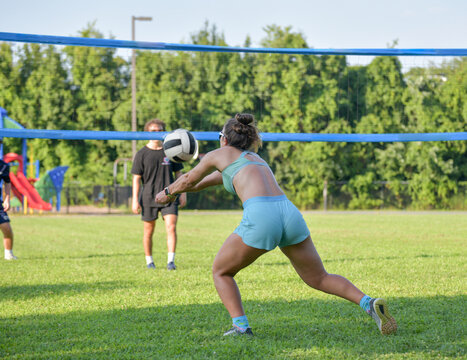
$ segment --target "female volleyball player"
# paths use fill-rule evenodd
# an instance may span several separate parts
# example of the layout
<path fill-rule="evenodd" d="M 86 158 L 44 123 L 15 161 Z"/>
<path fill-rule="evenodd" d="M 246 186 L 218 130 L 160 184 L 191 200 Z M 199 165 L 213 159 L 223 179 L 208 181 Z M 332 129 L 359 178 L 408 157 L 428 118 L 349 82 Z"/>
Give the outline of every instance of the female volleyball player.
<path fill-rule="evenodd" d="M 327 273 L 311 239 L 309 230 L 299 210 L 289 201 L 280 187 L 267 163 L 255 153 L 262 142 L 252 114 L 237 114 L 233 119 L 228 119 L 219 135 L 221 147 L 206 154 L 198 165 L 156 195 L 156 203 L 168 203 L 175 199 L 176 194 L 201 190 L 209 186 L 223 184 L 228 191 L 238 196 L 243 203 L 244 212 L 242 222 L 225 241 L 215 258 L 213 266 L 213 278 L 218 294 L 233 320 L 233 327 L 223 335 L 252 334 L 242 303 L 240 293 L 234 278 L 239 271 L 252 263 L 261 255 L 279 246 L 281 250 L 290 260 L 296 271 L 306 284 L 321 291 L 339 296 L 360 305 L 376 322 L 381 334 L 390 334 L 396 331 L 397 327 L 395 320 L 390 314 L 385 300 L 380 298 L 372 298 L 366 295 L 344 277 Z"/>

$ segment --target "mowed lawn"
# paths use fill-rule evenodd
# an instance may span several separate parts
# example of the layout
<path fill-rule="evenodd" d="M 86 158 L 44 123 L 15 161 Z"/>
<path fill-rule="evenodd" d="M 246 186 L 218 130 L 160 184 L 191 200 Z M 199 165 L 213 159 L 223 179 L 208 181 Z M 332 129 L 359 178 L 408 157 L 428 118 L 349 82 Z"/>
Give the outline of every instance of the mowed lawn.
<path fill-rule="evenodd" d="M 301 281 L 284 255 L 277 249 L 263 256 L 236 276 L 243 297 L 245 309 L 255 334 L 253 338 L 223 338 L 222 333 L 230 328 L 231 321 L 215 290 L 211 275 L 211 266 L 216 252 L 241 219 L 241 212 L 200 212 L 182 211 L 180 217 L 178 231 L 179 239 L 176 258 L 177 270 L 171 273 L 165 269 L 166 255 L 165 233 L 162 222 L 157 223 L 154 247 L 156 270 L 146 270 L 142 244 L 142 224 L 138 216 L 12 216 L 17 261 L 0 260 L 0 358 L 15 359 L 448 359 L 467 357 L 467 213 L 433 212 L 309 212 L 304 215 L 317 248 L 328 271 L 346 276 L 370 296 L 386 298 L 399 325 L 397 335 L 382 337 L 373 320 L 357 306 L 339 298 L 313 290 Z"/>

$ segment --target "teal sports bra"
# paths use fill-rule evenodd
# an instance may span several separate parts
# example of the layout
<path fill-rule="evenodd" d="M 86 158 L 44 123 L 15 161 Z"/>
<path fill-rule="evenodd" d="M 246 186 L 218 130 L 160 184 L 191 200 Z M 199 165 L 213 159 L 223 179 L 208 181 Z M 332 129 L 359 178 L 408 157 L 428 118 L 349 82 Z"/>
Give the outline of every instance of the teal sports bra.
<path fill-rule="evenodd" d="M 250 154 L 256 154 L 249 151 L 243 151 L 238 159 L 225 168 L 222 172 L 223 184 L 226 190 L 235 195 L 237 194 L 233 185 L 233 179 L 238 172 L 243 168 L 248 165 L 254 164 L 256 165 L 269 166 L 265 163 L 251 160 L 245 158 L 245 155 Z"/>

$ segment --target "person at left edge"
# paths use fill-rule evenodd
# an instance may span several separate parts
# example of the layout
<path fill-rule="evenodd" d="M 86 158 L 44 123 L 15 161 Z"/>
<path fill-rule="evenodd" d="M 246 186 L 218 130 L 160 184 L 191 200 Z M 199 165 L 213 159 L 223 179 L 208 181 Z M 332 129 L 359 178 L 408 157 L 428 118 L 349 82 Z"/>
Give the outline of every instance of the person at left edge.
<path fill-rule="evenodd" d="M 161 140 L 150 140 L 144 147 L 137 152 L 133 161 L 132 171 L 133 177 L 132 202 L 132 211 L 136 214 L 141 213 L 141 218 L 143 222 L 143 244 L 146 257 L 146 262 L 148 269 L 154 269 L 155 266 L 152 254 L 153 242 L 153 236 L 157 218 L 160 211 L 164 221 L 167 235 L 167 245 L 168 251 L 167 270 L 176 270 L 175 261 L 174 263 L 177 240 L 176 228 L 178 217 L 178 208 L 186 205 L 186 193 L 180 195 L 174 202 L 167 204 L 157 204 L 155 201 L 156 194 L 182 175 L 182 164 L 172 162 L 165 156 Z M 144 131 L 157 132 L 165 130 L 165 123 L 159 119 L 152 119 L 145 124 Z"/>
<path fill-rule="evenodd" d="M 10 225 L 10 220 L 7 212 L 10 208 L 10 200 L 11 184 L 9 174 L 9 165 L 2 160 L 0 160 L 0 181 L 2 181 L 4 185 L 5 198 L 2 203 L 2 195 L 0 190 L 0 228 L 3 234 L 4 240 L 4 258 L 7 260 L 16 260 L 17 258 L 13 253 L 13 233 L 12 229 Z M 0 139 L 0 144 L 2 142 Z"/>

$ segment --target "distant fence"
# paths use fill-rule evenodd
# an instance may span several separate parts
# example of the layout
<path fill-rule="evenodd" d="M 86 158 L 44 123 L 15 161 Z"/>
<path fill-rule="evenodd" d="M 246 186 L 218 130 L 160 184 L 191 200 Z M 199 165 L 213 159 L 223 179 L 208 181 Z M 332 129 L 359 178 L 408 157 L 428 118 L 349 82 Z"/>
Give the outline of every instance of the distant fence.
<path fill-rule="evenodd" d="M 414 209 L 427 210 L 440 207 L 436 206 L 423 205 L 425 199 L 413 199 L 410 193 L 410 181 L 404 181 L 393 182 L 385 181 L 376 181 L 372 183 L 371 189 L 366 193 L 364 199 L 354 198 L 347 187 L 350 183 L 347 181 L 326 182 L 326 180 L 323 185 L 323 198 L 322 203 L 317 206 L 325 210 L 371 209 Z M 442 209 L 451 210 L 467 210 L 467 182 L 459 182 L 454 193 L 449 196 Z"/>
<path fill-rule="evenodd" d="M 60 213 L 103 213 L 127 213 L 131 212 L 132 190 L 132 186 L 108 185 L 104 185 L 84 186 L 77 184 L 63 186 L 61 193 L 61 200 Z M 235 197 L 219 188 L 211 188 L 199 193 L 192 193 L 187 196 L 187 209 L 242 209 L 241 202 Z M 51 188 L 42 188 L 43 192 L 54 193 L 55 189 Z M 49 200 L 53 203 L 53 212 L 56 211 L 55 197 Z M 13 208 L 13 211 L 20 211 L 20 208 Z M 44 199 L 46 202 L 50 199 Z"/>
<path fill-rule="evenodd" d="M 371 190 L 366 194 L 364 199 L 354 199 L 347 189 L 349 183 L 344 181 L 324 182 L 322 199 L 306 207 L 311 209 L 332 210 L 365 209 L 430 209 L 435 207 L 421 207 L 416 205 L 416 201 L 408 195 L 410 183 L 406 181 L 398 182 L 396 188 L 392 182 L 374 182 Z M 61 194 L 61 213 L 91 213 L 95 212 L 102 213 L 131 213 L 132 186 L 108 185 L 83 186 L 79 185 L 65 185 Z M 242 209 L 242 205 L 239 199 L 226 191 L 221 187 L 212 187 L 197 193 L 188 193 L 186 209 L 214 210 L 219 209 Z M 442 209 L 451 210 L 467 210 L 467 182 L 458 183 L 456 191 L 448 200 L 446 206 Z"/>

